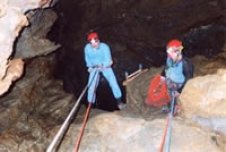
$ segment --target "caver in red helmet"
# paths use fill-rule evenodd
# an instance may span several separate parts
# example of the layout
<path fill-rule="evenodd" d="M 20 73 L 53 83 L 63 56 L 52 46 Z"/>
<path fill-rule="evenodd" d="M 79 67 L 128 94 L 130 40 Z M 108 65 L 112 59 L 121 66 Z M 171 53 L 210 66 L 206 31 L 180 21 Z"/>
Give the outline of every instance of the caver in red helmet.
<path fill-rule="evenodd" d="M 98 35 L 96 32 L 93 32 L 88 35 L 87 39 L 89 42 L 93 39 L 99 40 Z"/>
<path fill-rule="evenodd" d="M 167 52 L 176 51 L 180 52 L 180 54 L 183 48 L 182 43 L 180 40 L 174 39 L 170 41 L 169 42 L 167 45 Z"/>

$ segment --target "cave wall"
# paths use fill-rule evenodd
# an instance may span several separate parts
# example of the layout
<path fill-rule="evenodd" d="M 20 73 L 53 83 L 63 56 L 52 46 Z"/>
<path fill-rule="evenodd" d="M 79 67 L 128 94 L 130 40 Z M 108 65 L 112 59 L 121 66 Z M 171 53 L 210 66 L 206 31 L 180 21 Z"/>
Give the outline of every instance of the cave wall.
<path fill-rule="evenodd" d="M 59 17 L 48 36 L 54 41 L 63 45 L 58 52 L 58 64 L 55 76 L 65 81 L 65 89 L 70 92 L 76 92 L 76 89 L 80 88 L 86 84 L 86 78 L 88 74 L 84 62 L 83 46 L 87 43 L 86 38 L 89 31 L 96 31 L 100 34 L 100 39 L 110 45 L 114 62 L 113 68 L 120 82 L 124 81 L 124 76 L 125 72 L 132 72 L 138 69 L 138 65 L 142 64 L 144 68 L 153 66 L 158 67 L 164 65 L 166 56 L 165 48 L 168 41 L 173 38 L 177 38 L 183 40 L 184 50 L 184 54 L 190 57 L 200 54 L 210 58 L 222 51 L 225 44 L 225 10 L 222 6 L 223 1 L 211 0 L 193 0 L 189 1 L 183 0 L 149 0 L 137 1 L 129 0 L 125 1 L 119 0 L 96 0 L 95 2 L 90 0 L 83 1 L 69 0 L 63 0 L 56 4 L 54 8 Z"/>
<path fill-rule="evenodd" d="M 10 87 L 16 80 L 22 76 L 24 68 L 24 63 L 23 65 L 22 57 L 14 58 L 13 54 L 14 50 L 14 44 L 16 40 L 20 35 L 21 31 L 24 27 L 29 25 L 29 22 L 25 14 L 30 10 L 37 8 L 44 8 L 49 6 L 50 0 L 26 0 L 22 1 L 14 0 L 2 0 L 0 3 L 1 12 L 0 13 L 0 51 L 0 64 L 1 68 L 0 73 L 0 95 L 1 95 L 7 92 Z"/>

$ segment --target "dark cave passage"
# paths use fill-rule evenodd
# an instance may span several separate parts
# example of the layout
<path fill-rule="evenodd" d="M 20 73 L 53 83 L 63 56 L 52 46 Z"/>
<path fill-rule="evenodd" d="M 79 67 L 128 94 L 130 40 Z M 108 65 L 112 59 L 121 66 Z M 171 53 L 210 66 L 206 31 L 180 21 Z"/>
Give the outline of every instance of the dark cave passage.
<path fill-rule="evenodd" d="M 88 4 L 92 6 L 86 6 L 81 3 L 68 0 L 66 1 L 62 1 L 53 9 L 57 12 L 59 17 L 49 34 L 51 40 L 61 44 L 61 48 L 57 52 L 57 65 L 55 69 L 55 77 L 62 80 L 64 84 L 64 89 L 66 92 L 73 93 L 78 97 L 86 85 L 88 78 L 87 68 L 85 65 L 84 54 L 83 50 L 86 43 L 86 36 L 89 31 L 95 28 L 103 41 L 109 44 L 114 63 L 112 67 L 122 90 L 123 96 L 123 101 L 125 101 L 125 88 L 121 85 L 125 79 L 125 72 L 131 73 L 137 70 L 139 64 L 143 64 L 143 68 L 159 67 L 165 64 L 166 55 L 165 50 L 166 40 L 160 38 L 165 36 L 169 38 L 177 38 L 182 40 L 184 47 L 183 54 L 189 57 L 193 57 L 197 55 L 202 55 L 208 58 L 212 58 L 220 52 L 226 41 L 226 29 L 225 24 L 221 16 L 212 20 L 209 20 L 205 22 L 201 21 L 199 24 L 195 23 L 192 28 L 183 28 L 183 30 L 188 29 L 182 33 L 182 29 L 177 29 L 179 25 L 176 25 L 182 21 L 179 20 L 175 22 L 176 33 L 172 36 L 172 32 L 168 29 L 161 29 L 167 32 L 160 32 L 154 29 L 160 29 L 149 21 L 144 18 L 152 15 L 157 18 L 159 13 L 152 9 L 151 14 L 143 15 L 142 19 L 137 17 L 133 18 L 131 16 L 117 20 L 110 15 L 116 15 L 121 11 L 125 13 L 133 13 L 134 10 L 124 9 L 116 12 L 106 13 L 108 10 L 101 8 L 99 2 Z M 96 100 L 97 104 L 97 108 L 110 111 L 117 109 L 116 102 L 112 94 L 110 87 L 104 78 L 102 78 L 97 91 L 97 96 Z M 180 19 L 174 11 L 172 18 L 172 23 L 168 17 L 169 22 L 161 22 L 161 18 L 155 21 L 157 23 L 163 25 L 162 27 L 168 27 L 173 28 L 173 21 Z M 84 97 L 82 103 L 87 104 L 86 97 Z M 99 13 L 98 15 L 90 14 L 88 12 Z M 159 34 L 159 38 L 155 36 Z M 85 10 L 90 7 L 90 10 Z M 173 9 L 173 7 L 168 9 Z"/>

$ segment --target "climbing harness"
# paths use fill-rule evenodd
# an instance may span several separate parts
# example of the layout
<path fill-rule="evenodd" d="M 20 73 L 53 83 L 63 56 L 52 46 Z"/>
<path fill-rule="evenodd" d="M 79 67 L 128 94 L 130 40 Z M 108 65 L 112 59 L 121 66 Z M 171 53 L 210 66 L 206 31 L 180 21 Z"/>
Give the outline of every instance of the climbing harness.
<path fill-rule="evenodd" d="M 68 116 L 65 120 L 60 129 L 57 133 L 49 146 L 46 151 L 47 152 L 53 152 L 57 146 L 56 145 L 57 141 L 58 143 L 59 144 L 62 139 L 62 135 L 64 135 L 66 130 L 68 127 L 74 114 L 77 110 L 81 100 L 83 97 L 86 91 L 90 85 L 91 83 L 94 79 L 97 73 L 98 74 L 99 74 L 97 70 L 96 70 L 94 75 L 90 83 L 87 84 L 80 95 L 75 104 L 70 112 Z M 91 105 L 92 104 L 88 105 L 91 106 Z"/>
<path fill-rule="evenodd" d="M 165 144 L 165 139 L 167 134 L 166 145 L 165 152 L 170 152 L 171 137 L 172 131 L 172 121 L 174 108 L 175 98 L 175 93 L 176 92 L 172 91 L 172 96 L 173 98 L 171 104 L 171 112 L 169 114 L 169 118 L 168 116 L 167 123 L 165 129 L 163 138 L 161 144 L 159 152 L 163 152 L 163 148 Z"/>

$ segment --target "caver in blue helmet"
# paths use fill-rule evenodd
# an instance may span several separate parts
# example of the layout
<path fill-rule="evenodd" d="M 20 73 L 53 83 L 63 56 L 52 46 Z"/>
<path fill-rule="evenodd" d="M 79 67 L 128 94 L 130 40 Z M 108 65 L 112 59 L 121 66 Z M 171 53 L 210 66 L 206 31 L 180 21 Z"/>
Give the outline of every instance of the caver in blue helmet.
<path fill-rule="evenodd" d="M 121 109 L 122 105 L 121 98 L 122 94 L 114 73 L 111 67 L 112 63 L 113 63 L 109 46 L 106 43 L 100 42 L 97 33 L 94 32 L 89 34 L 87 40 L 88 38 L 89 43 L 87 44 L 86 45 L 84 49 L 86 65 L 88 67 L 89 77 L 88 83 L 89 85 L 87 98 L 88 102 L 94 103 L 96 98 L 96 89 L 99 83 L 99 72 L 100 74 L 101 72 L 108 82 L 114 95 L 115 99 L 117 99 L 119 108 Z"/>

